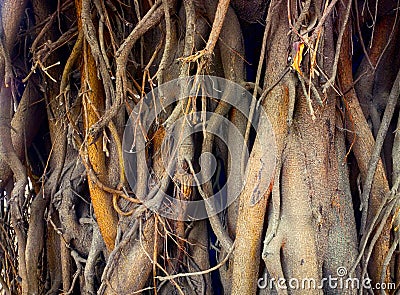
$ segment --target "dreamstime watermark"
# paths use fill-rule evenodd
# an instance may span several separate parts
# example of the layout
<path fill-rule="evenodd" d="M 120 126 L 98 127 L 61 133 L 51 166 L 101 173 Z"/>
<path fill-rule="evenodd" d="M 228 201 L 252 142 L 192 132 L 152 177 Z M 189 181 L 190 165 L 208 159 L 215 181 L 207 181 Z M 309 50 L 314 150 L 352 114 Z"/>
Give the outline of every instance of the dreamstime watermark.
<path fill-rule="evenodd" d="M 259 156 L 257 160 L 262 168 L 256 180 L 248 183 L 253 192 L 252 204 L 257 203 L 268 189 L 275 168 L 276 150 L 275 139 L 272 127 L 263 108 L 258 106 L 251 93 L 236 83 L 219 77 L 202 75 L 177 79 L 161 85 L 150 92 L 136 105 L 131 114 L 124 132 L 123 143 L 123 151 L 125 170 L 128 182 L 133 192 L 148 208 L 161 215 L 176 220 L 200 220 L 216 214 L 227 208 L 241 193 L 246 184 L 247 165 L 251 158 L 243 133 L 228 117 L 226 105 L 233 107 L 251 123 L 252 130 L 251 137 L 255 138 L 254 147 L 257 147 Z M 200 170 L 194 174 L 188 168 L 186 172 L 191 174 L 190 188 L 198 188 L 219 174 L 222 169 L 229 170 L 220 188 L 205 199 L 195 200 L 185 200 L 176 197 L 170 184 L 174 182 L 179 187 L 179 178 L 175 177 L 181 148 L 185 146 L 188 138 L 197 138 L 198 143 L 206 132 L 210 134 L 226 147 L 229 160 L 230 169 L 225 169 L 213 153 L 207 152 L 196 156 L 191 163 Z M 148 168 L 152 165 L 147 152 L 151 147 L 153 133 L 159 126 L 159 118 L 165 118 L 174 105 L 175 110 L 162 125 L 166 131 L 159 153 L 164 173 L 161 177 Z M 219 105 L 212 111 L 207 110 L 206 105 Z M 187 132 L 182 132 L 183 124 L 188 124 Z M 250 111 L 250 105 L 256 105 L 252 114 Z M 185 214 L 182 216 L 181 208 L 185 208 Z M 195 149 L 201 150 L 201 146 L 196 146 Z"/>
<path fill-rule="evenodd" d="M 301 290 L 332 289 L 361 290 L 359 289 L 378 290 L 392 290 L 396 289 L 396 283 L 379 283 L 373 284 L 370 278 L 366 278 L 362 279 L 349 276 L 346 267 L 338 267 L 336 271 L 336 275 L 329 275 L 320 279 L 310 278 L 288 278 L 290 279 L 282 278 L 272 278 L 265 274 L 264 277 L 258 279 L 257 286 L 261 289 L 284 289 Z"/>

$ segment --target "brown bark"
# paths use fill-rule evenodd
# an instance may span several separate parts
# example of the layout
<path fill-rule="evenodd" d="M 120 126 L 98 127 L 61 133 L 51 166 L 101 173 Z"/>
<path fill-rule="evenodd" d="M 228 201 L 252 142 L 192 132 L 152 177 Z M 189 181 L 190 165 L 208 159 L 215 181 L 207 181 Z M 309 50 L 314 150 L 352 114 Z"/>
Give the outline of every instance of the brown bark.
<path fill-rule="evenodd" d="M 17 74 L 15 88 L 0 86 L 0 283 L 7 294 L 131 294 L 135 293 L 174 294 L 214 294 L 222 283 L 223 294 L 355 294 L 356 290 L 334 289 L 312 290 L 308 288 L 257 290 L 257 281 L 264 274 L 273 279 L 319 279 L 337 276 L 337 268 L 344 267 L 358 278 L 361 270 L 353 262 L 359 259 L 363 268 L 368 257 L 357 254 L 372 252 L 367 274 L 377 283 L 382 279 L 399 281 L 399 259 L 395 249 L 398 238 L 399 211 L 394 200 L 388 202 L 389 187 L 398 175 L 398 131 L 391 146 L 394 128 L 387 131 L 388 118 L 399 109 L 394 102 L 398 87 L 392 85 L 400 64 L 398 44 L 399 39 L 398 10 L 392 0 L 344 1 L 267 1 L 255 0 L 160 1 L 70 0 L 57 2 L 33 0 L 25 11 L 22 7 L 28 1 L 5 0 L 2 5 L 3 41 L 7 50 L 0 49 L 0 70 L 10 74 L 10 68 Z M 193 98 L 183 111 L 182 102 L 166 106 L 145 136 L 135 136 L 136 160 L 136 191 L 132 192 L 125 181 L 121 142 L 127 118 L 144 93 L 163 83 L 197 73 L 220 76 L 250 89 L 255 85 L 254 94 L 267 114 L 274 130 L 277 151 L 274 178 L 265 194 L 257 186 L 266 181 L 263 164 L 265 150 L 267 128 L 261 120 L 257 130 L 250 129 L 246 116 L 230 105 L 208 97 Z M 166 193 L 197 200 L 215 194 L 229 176 L 235 180 L 227 188 L 228 196 L 242 186 L 242 171 L 233 171 L 240 160 L 237 151 L 243 149 L 240 132 L 251 150 L 245 186 L 240 196 L 227 210 L 204 221 L 185 222 L 163 218 L 136 200 L 161 196 L 155 183 Z M 204 184 L 178 183 L 179 174 L 168 178 L 162 153 L 171 142 L 169 126 L 186 112 L 204 110 L 215 113 L 207 118 L 205 133 L 190 121 L 184 121 L 185 135 L 196 129 L 178 149 L 176 170 L 183 173 L 180 180 L 191 180 L 194 169 L 211 180 Z M 364 188 L 375 164 L 370 159 L 382 144 L 382 133 L 387 133 L 383 148 L 382 161 L 378 161 L 369 201 L 367 224 L 368 238 L 358 236 L 357 188 Z M 364 44 L 374 70 L 365 56 L 358 70 L 359 82 L 351 75 L 360 57 L 352 23 L 355 13 L 346 14 L 360 2 L 360 21 L 365 41 L 373 34 L 372 46 Z M 205 152 L 216 155 L 218 166 L 213 176 L 199 156 Z M 307 93 L 313 44 L 319 40 L 310 98 Z M 252 43 L 249 28 L 261 38 L 265 18 L 264 48 Z M 245 69 L 255 70 L 260 59 L 255 82 L 247 81 Z M 240 133 L 226 130 L 219 114 L 238 128 Z M 372 220 L 383 207 L 384 213 L 379 215 L 379 227 L 369 231 Z M 227 145 L 213 134 L 217 129 L 229 137 Z M 4 67 L 6 52 L 11 52 L 12 67 Z M 302 38 L 306 40 L 303 55 L 298 55 L 298 47 Z M 37 72 L 20 82 L 32 65 Z M 181 89 L 164 95 L 171 98 L 183 93 Z M 140 115 L 149 114 L 154 105 L 148 104 Z M 340 86 L 335 83 L 337 57 Z M 360 173 L 361 183 L 348 183 Z M 25 180 L 30 178 L 35 190 L 30 191 Z M 220 93 L 226 97 L 232 95 L 228 89 Z M 295 56 L 299 67 L 290 67 Z M 35 153 L 27 148 L 35 141 Z M 15 113 L 11 102 L 20 103 Z M 324 102 L 317 104 L 317 92 Z M 70 24 L 79 26 L 77 32 Z"/>
<path fill-rule="evenodd" d="M 39 102 L 41 98 L 35 84 L 38 83 L 37 77 L 32 77 L 32 80 L 28 81 L 26 88 L 15 113 L 11 121 L 12 130 L 11 131 L 11 137 L 14 148 L 17 155 L 20 159 L 25 159 L 25 148 L 30 146 L 33 140 L 37 134 L 42 122 L 44 121 L 45 111 L 44 104 Z M 0 157 L 0 179 L 2 180 L 0 183 L 0 187 L 4 188 L 10 180 L 12 176 L 12 172 L 5 160 Z M 30 122 L 35 122 L 35 124 L 31 124 Z"/>
<path fill-rule="evenodd" d="M 210 268 L 209 256 L 208 249 L 208 237 L 207 222 L 203 220 L 198 222 L 197 224 L 195 223 L 193 228 L 188 236 L 188 241 L 191 254 L 193 258 L 193 262 L 195 265 L 190 266 L 188 271 L 195 271 L 206 270 Z M 210 295 L 214 293 L 211 287 L 211 274 L 209 273 L 202 276 L 198 281 L 203 281 L 200 285 L 205 290 L 202 294 Z M 189 266 L 193 263 L 188 262 Z"/>
<path fill-rule="evenodd" d="M 25 255 L 26 239 L 26 233 L 24 227 L 24 221 L 22 213 L 22 205 L 24 201 L 24 191 L 26 183 L 26 171 L 14 149 L 11 137 L 11 120 L 13 112 L 12 105 L 11 81 L 12 77 L 10 59 L 9 53 L 12 51 L 17 34 L 19 26 L 27 1 L 7 1 L 1 8 L 1 29 L 3 37 L 1 41 L 2 53 L 1 59 L 0 88 L 0 157 L 6 161 L 12 171 L 16 181 L 9 200 L 11 208 L 11 218 L 17 238 L 18 244 L 18 258 L 22 289 L 23 295 L 28 292 Z"/>
<path fill-rule="evenodd" d="M 351 89 L 343 98 L 345 102 L 347 119 L 349 123 L 348 129 L 352 131 L 347 134 L 349 142 L 354 142 L 353 149 L 362 178 L 364 181 L 368 170 L 369 162 L 375 142 L 371 131 L 361 109 L 359 101 L 356 92 L 352 87 L 353 81 L 351 66 L 349 27 L 345 33 L 343 41 L 342 51 L 339 62 L 338 75 L 342 88 L 347 89 Z M 389 191 L 389 187 L 383 166 L 380 160 L 374 176 L 369 203 L 367 224 L 370 224 L 377 213 L 386 195 Z M 380 276 L 384 260 L 389 249 L 390 233 L 390 226 L 389 221 L 384 228 L 374 248 L 369 267 L 370 276 L 373 282 L 380 282 Z"/>
<path fill-rule="evenodd" d="M 240 196 L 238 216 L 237 220 L 235 249 L 233 253 L 234 257 L 232 284 L 232 290 L 233 294 L 251 294 L 255 293 L 258 276 L 258 269 L 253 265 L 259 265 L 261 256 L 261 236 L 264 225 L 264 219 L 269 192 L 254 206 L 250 206 L 250 200 L 252 196 L 253 187 L 259 180 L 257 179 L 258 169 L 261 169 L 259 160 L 261 156 L 260 150 L 256 150 L 252 151 L 250 160 L 248 164 L 249 170 L 247 185 Z M 270 94 L 264 102 L 263 106 L 272 125 L 277 146 L 277 157 L 279 159 L 283 149 L 283 143 L 287 133 L 287 117 L 289 106 L 289 91 L 287 85 L 284 85 L 272 90 Z M 285 36 L 288 28 L 287 20 L 277 12 L 283 9 L 282 4 L 270 9 L 269 13 L 274 13 L 271 39 L 268 45 L 268 52 L 285 52 L 287 45 L 287 39 L 281 36 Z M 283 54 L 267 58 L 267 72 L 272 74 L 266 76 L 264 84 L 271 85 L 279 76 L 279 71 L 285 70 L 286 64 L 286 58 Z M 276 170 L 280 169 L 279 160 L 278 161 Z"/>
<path fill-rule="evenodd" d="M 60 237 L 56 231 L 52 226 L 51 228 L 47 228 L 47 233 L 48 237 L 46 241 L 46 252 L 48 259 L 48 266 L 51 285 L 47 295 L 56 295 L 62 284 L 62 268 L 61 257 L 60 253 L 61 253 Z M 55 220 L 55 225 L 59 224 L 58 218 L 55 214 L 52 218 Z"/>
<path fill-rule="evenodd" d="M 107 274 L 102 286 L 98 294 L 103 294 L 105 295 L 118 293 L 119 294 L 131 294 L 139 291 L 144 288 L 147 281 L 152 270 L 152 256 L 154 248 L 155 236 L 155 226 L 154 228 L 155 218 L 151 215 L 144 223 L 142 228 L 138 235 L 134 234 L 128 240 L 124 242 L 123 246 L 115 249 L 115 256 L 113 256 L 115 266 Z M 161 251 L 160 247 L 163 243 L 158 243 L 157 251 Z"/>
<path fill-rule="evenodd" d="M 365 56 L 362 61 L 357 71 L 356 77 L 360 79 L 354 86 L 359 102 L 367 121 L 371 121 L 374 136 L 376 136 L 380 123 L 380 118 L 386 103 L 391 87 L 400 64 L 400 60 L 396 58 L 398 49 L 397 45 L 399 37 L 399 23 L 395 16 L 389 15 L 378 22 L 375 27 L 373 46 L 368 48 L 368 53 L 369 61 Z M 369 64 L 370 61 L 373 67 Z"/>

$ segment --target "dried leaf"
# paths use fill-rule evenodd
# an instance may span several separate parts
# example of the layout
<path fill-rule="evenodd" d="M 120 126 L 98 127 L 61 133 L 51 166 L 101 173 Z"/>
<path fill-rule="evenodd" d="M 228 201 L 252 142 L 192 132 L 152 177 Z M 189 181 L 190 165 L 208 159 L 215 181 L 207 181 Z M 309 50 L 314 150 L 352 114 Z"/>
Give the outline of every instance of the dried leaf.
<path fill-rule="evenodd" d="M 295 70 L 301 75 L 303 76 L 303 74 L 300 68 L 302 60 L 302 56 L 304 48 L 304 43 L 302 42 L 295 42 L 293 46 L 296 51 L 296 53 L 292 64 L 291 67 Z"/>

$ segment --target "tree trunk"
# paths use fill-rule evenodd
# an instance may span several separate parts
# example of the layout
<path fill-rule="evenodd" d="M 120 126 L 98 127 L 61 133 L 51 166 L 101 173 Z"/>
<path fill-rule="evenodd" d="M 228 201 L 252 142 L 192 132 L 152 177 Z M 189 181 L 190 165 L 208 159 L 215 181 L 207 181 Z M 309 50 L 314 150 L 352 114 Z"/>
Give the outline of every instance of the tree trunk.
<path fill-rule="evenodd" d="M 368 278 L 376 291 L 379 283 L 387 284 L 381 294 L 394 294 L 400 278 L 398 249 L 400 220 L 398 194 L 399 178 L 399 94 L 400 90 L 399 11 L 394 1 L 251 0 L 163 1 L 100 0 L 28 1 L 4 0 L 1 5 L 0 70 L 0 293 L 11 294 L 279 294 L 355 294 L 368 292 L 365 282 Z M 349 287 L 346 280 L 359 285 Z"/>

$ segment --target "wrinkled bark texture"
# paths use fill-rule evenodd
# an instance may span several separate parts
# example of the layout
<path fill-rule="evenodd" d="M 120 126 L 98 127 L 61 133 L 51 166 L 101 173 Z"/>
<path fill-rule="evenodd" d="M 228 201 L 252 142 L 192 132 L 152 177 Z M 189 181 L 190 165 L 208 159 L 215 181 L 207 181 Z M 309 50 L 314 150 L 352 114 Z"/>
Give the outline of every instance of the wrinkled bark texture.
<path fill-rule="evenodd" d="M 365 285 L 329 284 L 329 277 L 344 282 L 369 279 L 373 288 L 384 285 L 381 294 L 394 294 L 400 283 L 399 229 L 400 223 L 400 136 L 399 96 L 400 92 L 400 17 L 396 1 L 250 0 L 163 1 L 100 0 L 32 1 L 1 0 L 0 8 L 0 294 L 249 294 L 356 294 L 368 291 Z M 214 77 L 223 78 L 237 86 L 219 88 L 229 84 Z M 207 213 L 200 221 L 193 217 L 200 212 Z M 192 203 L 204 201 L 204 208 Z"/>

